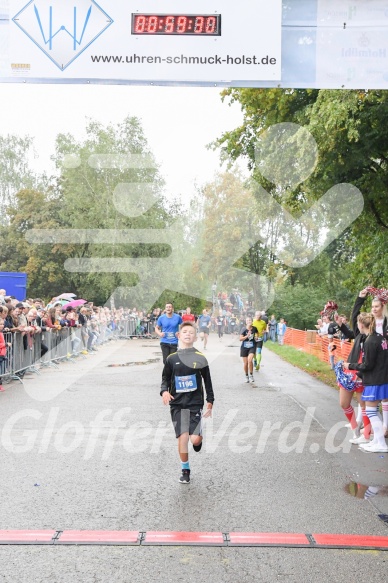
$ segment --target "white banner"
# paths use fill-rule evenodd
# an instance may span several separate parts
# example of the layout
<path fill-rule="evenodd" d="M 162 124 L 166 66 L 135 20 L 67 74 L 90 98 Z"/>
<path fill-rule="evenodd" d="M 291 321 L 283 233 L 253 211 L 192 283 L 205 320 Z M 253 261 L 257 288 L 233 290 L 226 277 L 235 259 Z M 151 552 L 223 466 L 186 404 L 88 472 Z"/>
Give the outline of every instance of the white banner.
<path fill-rule="evenodd" d="M 276 81 L 281 79 L 281 0 L 216 0 L 210 4 L 208 0 L 134 0 L 128 3 L 121 0 L 32 0 L 11 0 L 9 24 L 9 71 L 1 71 L 5 77 L 20 76 L 51 80 L 73 79 L 151 81 L 234 81 L 243 80 L 258 81 L 265 80 Z"/>
<path fill-rule="evenodd" d="M 388 26 L 388 0 L 318 0 L 317 22 L 319 26 L 343 26 L 347 27 L 356 26 Z"/>
<path fill-rule="evenodd" d="M 39 82 L 143 83 L 241 86 L 254 87 L 388 89 L 388 0 L 272 0 L 217 0 L 209 6 L 209 0 L 133 0 L 121 0 L 0 0 L 0 81 Z"/>
<path fill-rule="evenodd" d="M 388 38 L 387 29 L 363 28 L 338 29 L 319 33 L 317 39 L 317 72 L 316 85 L 323 88 L 357 88 L 361 89 L 388 88 Z"/>

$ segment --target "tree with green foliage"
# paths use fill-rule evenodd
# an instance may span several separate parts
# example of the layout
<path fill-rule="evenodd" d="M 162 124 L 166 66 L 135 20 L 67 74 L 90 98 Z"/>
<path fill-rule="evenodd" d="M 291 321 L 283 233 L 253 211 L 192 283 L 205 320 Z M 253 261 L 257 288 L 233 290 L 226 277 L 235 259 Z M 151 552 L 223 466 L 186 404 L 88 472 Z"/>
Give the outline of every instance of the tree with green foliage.
<path fill-rule="evenodd" d="M 269 293 L 271 284 L 277 277 L 281 265 L 275 266 L 275 259 L 268 243 L 275 245 L 280 226 L 276 218 L 266 224 L 259 222 L 264 211 L 263 205 L 254 197 L 254 188 L 250 188 L 250 182 L 245 180 L 237 171 L 217 174 L 214 181 L 207 183 L 201 190 L 203 205 L 202 215 L 198 229 L 201 233 L 200 263 L 201 269 L 206 276 L 207 281 L 216 280 L 220 286 L 229 289 L 236 286 L 235 274 L 231 270 L 232 266 L 250 273 L 260 275 L 266 278 L 268 282 L 267 289 L 254 290 L 256 297 L 264 292 Z"/>
<path fill-rule="evenodd" d="M 288 326 L 298 329 L 315 329 L 314 327 L 320 312 L 323 308 L 326 301 L 322 302 L 322 294 L 320 289 L 315 285 L 308 286 L 297 284 L 293 286 L 288 283 L 276 289 L 276 296 L 273 304 L 270 309 L 270 312 L 275 314 L 278 320 L 282 317 L 286 320 Z"/>
<path fill-rule="evenodd" d="M 150 151 L 138 118 L 127 117 L 122 123 L 105 127 L 94 121 L 89 123 L 86 128 L 86 139 L 79 143 L 70 135 L 59 135 L 56 142 L 55 162 L 60 173 L 57 190 L 61 198 L 62 215 L 69 229 L 87 229 L 120 231 L 130 229 L 147 229 L 164 228 L 170 224 L 176 214 L 177 208 L 169 209 L 163 200 L 163 181 Z M 163 257 L 168 255 L 168 246 L 160 244 L 116 244 L 113 239 L 111 244 L 85 243 L 77 244 L 71 256 L 78 259 L 89 258 L 109 258 L 113 260 L 120 258 Z M 71 274 L 74 285 L 81 296 L 94 297 L 96 302 L 103 304 L 116 288 L 124 289 L 133 287 L 137 281 L 135 273 L 121 273 L 82 272 Z M 133 203 L 141 202 L 145 191 L 154 202 L 150 208 L 137 216 L 133 216 Z M 146 163 L 137 168 L 131 166 L 131 157 L 135 157 L 135 166 L 141 157 Z M 135 185 L 136 193 L 132 188 L 126 189 L 131 184 Z M 120 196 L 117 204 L 114 197 Z M 119 301 L 124 301 L 125 297 L 120 297 Z"/>
<path fill-rule="evenodd" d="M 354 254 L 350 272 L 349 282 L 354 292 L 367 284 L 379 287 L 387 286 L 386 267 L 386 250 L 388 246 L 388 129 L 385 121 L 388 115 L 388 95 L 386 91 L 338 91 L 320 91 L 317 99 L 311 110 L 309 117 L 309 128 L 319 144 L 320 162 L 310 182 L 310 189 L 317 183 L 324 188 L 339 182 L 350 182 L 359 188 L 364 198 L 364 211 L 344 237 L 348 248 Z"/>
<path fill-rule="evenodd" d="M 156 283 L 162 279 L 164 266 L 152 259 L 167 257 L 171 251 L 168 243 L 136 241 L 136 230 L 167 229 L 179 215 L 180 210 L 176 204 L 168 204 L 164 199 L 164 184 L 155 161 L 149 149 L 139 120 L 128 116 L 122 123 L 105 127 L 97 122 L 90 121 L 86 128 L 86 139 L 79 141 L 69 134 L 57 136 L 54 159 L 59 172 L 53 183 L 44 190 L 22 190 L 17 193 L 15 201 L 6 208 L 7 220 L 1 228 L 4 243 L 0 259 L 0 269 L 14 271 L 27 271 L 29 278 L 28 294 L 49 298 L 57 293 L 69 291 L 103 305 L 115 290 L 117 301 L 124 304 L 129 297 L 140 306 L 144 298 L 136 296 L 137 274 L 114 269 L 116 259 L 139 259 L 139 271 L 149 271 Z M 113 270 L 91 269 L 66 270 L 67 260 L 92 260 L 97 258 L 108 259 Z M 82 234 L 91 231 L 98 234 L 110 233 L 108 241 L 89 241 L 87 234 L 83 240 Z M 74 238 L 70 233 L 67 243 L 55 240 L 62 230 L 75 232 Z M 120 235 L 127 232 L 132 235 L 131 244 L 119 239 Z M 44 241 L 40 243 L 33 237 L 33 243 L 29 243 L 32 234 L 41 233 Z"/>
<path fill-rule="evenodd" d="M 16 196 L 14 205 L 7 206 L 7 222 L 0 229 L 2 243 L 0 251 L 0 271 L 26 272 L 28 276 L 28 292 L 36 297 L 49 298 L 60 293 L 70 285 L 68 274 L 64 271 L 63 266 L 66 256 L 59 246 L 47 244 L 43 245 L 31 245 L 26 239 L 27 232 L 31 229 L 57 229 L 64 225 L 61 219 L 61 207 L 58 199 L 48 199 L 44 193 L 29 189 L 19 190 Z"/>
<path fill-rule="evenodd" d="M 0 136 L 0 204 L 2 208 L 1 218 L 1 222 L 6 221 L 6 216 L 5 207 L 16 202 L 16 193 L 22 189 L 30 189 L 36 187 L 36 177 L 31 170 L 29 166 L 29 159 L 33 149 L 33 139 L 27 136 L 23 137 L 12 135 Z"/>
<path fill-rule="evenodd" d="M 212 146 L 221 150 L 221 158 L 231 163 L 245 156 L 254 179 L 287 209 L 296 214 L 303 212 L 333 186 L 342 183 L 350 183 L 358 187 L 364 196 L 365 206 L 362 215 L 336 241 L 334 246 L 321 253 L 329 258 L 328 269 L 322 279 L 333 278 L 338 286 L 345 285 L 356 291 L 365 285 L 386 286 L 385 263 L 385 251 L 388 241 L 388 210 L 386 185 L 388 181 L 388 130 L 385 122 L 388 112 L 388 95 L 385 91 L 258 89 L 226 89 L 222 95 L 222 99 L 240 103 L 244 116 L 244 122 L 239 128 L 223 134 Z M 303 183 L 288 189 L 279 189 L 262 175 L 256 155 L 257 143 L 263 132 L 275 124 L 284 122 L 299 124 L 311 132 L 318 144 L 319 158 L 313 172 Z M 311 267 L 299 269 L 296 280 L 294 270 L 289 270 L 290 280 L 294 285 L 298 281 L 306 285 L 311 277 Z M 338 270 L 341 275 L 332 275 L 331 270 Z"/>

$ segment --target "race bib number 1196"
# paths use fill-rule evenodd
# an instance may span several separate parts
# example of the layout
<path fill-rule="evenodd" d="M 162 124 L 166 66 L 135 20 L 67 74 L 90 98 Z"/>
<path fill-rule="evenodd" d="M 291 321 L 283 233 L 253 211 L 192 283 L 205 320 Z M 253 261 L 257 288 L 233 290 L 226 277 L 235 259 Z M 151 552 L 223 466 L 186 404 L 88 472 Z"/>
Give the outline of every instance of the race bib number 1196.
<path fill-rule="evenodd" d="M 189 375 L 185 376 L 175 376 L 175 384 L 176 392 L 179 393 L 194 392 L 197 388 L 196 375 Z"/>

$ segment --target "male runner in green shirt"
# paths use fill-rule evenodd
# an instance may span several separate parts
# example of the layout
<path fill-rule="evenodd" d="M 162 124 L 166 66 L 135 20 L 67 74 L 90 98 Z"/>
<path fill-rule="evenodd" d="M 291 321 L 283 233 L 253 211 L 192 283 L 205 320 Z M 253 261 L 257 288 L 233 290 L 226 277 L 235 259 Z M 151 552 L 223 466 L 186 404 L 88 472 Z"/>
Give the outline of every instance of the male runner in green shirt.
<path fill-rule="evenodd" d="M 253 325 L 258 331 L 255 339 L 256 341 L 256 353 L 254 363 L 256 371 L 260 370 L 260 366 L 262 355 L 262 349 L 263 345 L 264 335 L 267 329 L 267 324 L 261 317 L 261 311 L 255 311 L 255 318 L 253 321 Z"/>

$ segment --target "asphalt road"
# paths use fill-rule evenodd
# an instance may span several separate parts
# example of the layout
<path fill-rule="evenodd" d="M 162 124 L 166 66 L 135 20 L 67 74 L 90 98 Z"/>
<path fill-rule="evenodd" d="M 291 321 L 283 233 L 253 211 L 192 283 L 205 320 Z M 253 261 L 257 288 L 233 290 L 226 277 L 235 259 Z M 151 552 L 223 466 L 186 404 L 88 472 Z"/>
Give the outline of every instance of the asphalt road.
<path fill-rule="evenodd" d="M 340 533 L 388 536 L 387 526 L 377 516 L 388 511 L 388 455 L 366 454 L 349 444 L 337 392 L 264 350 L 263 365 L 256 377 L 256 387 L 244 383 L 238 347 L 228 335 L 221 342 L 211 334 L 208 352 L 216 399 L 213 420 L 205 422 L 205 445 L 200 453 L 190 452 L 192 483 L 188 486 L 179 485 L 180 465 L 168 410 L 162 405 L 159 391 L 162 363 L 157 341 L 120 340 L 101 347 L 98 353 L 73 363 L 62 363 L 58 369 L 43 369 L 40 376 L 27 376 L 23 385 L 13 382 L 1 396 L 1 529 L 103 530 Z M 209 579 L 218 583 L 326 581 L 386 580 L 388 552 L 321 549 L 268 548 L 0 546 L 0 582 L 50 581 L 61 582 L 188 582 Z M 360 499 L 354 496 L 357 484 L 376 487 L 377 495 L 365 501 L 361 485 L 358 489 Z"/>

